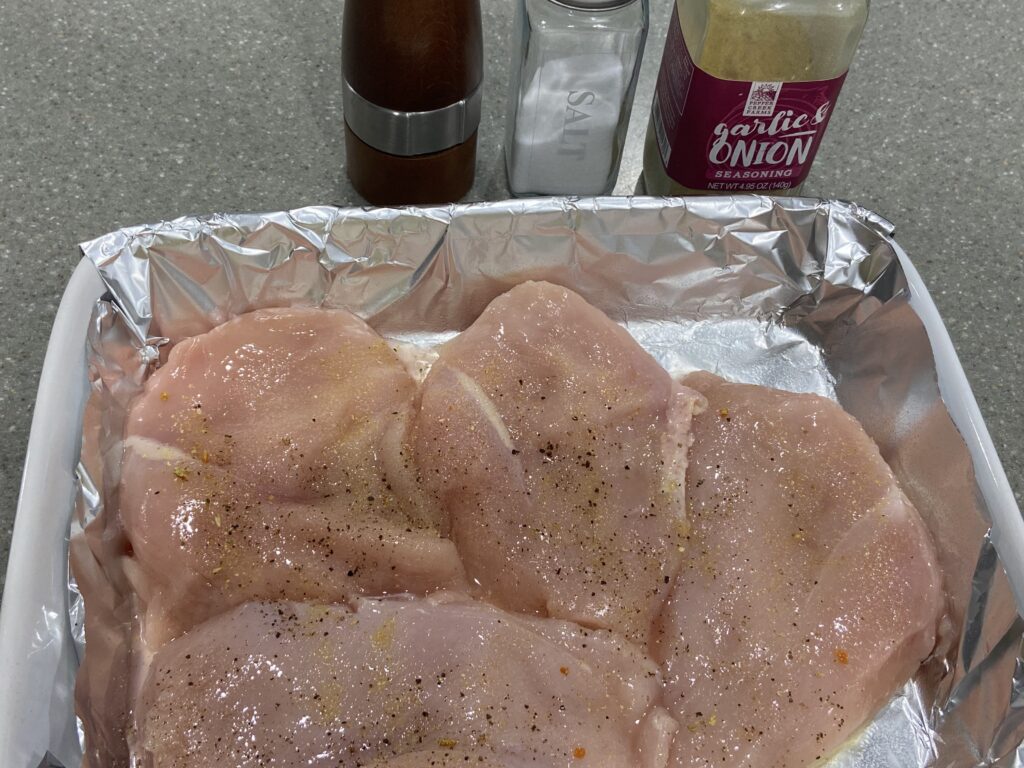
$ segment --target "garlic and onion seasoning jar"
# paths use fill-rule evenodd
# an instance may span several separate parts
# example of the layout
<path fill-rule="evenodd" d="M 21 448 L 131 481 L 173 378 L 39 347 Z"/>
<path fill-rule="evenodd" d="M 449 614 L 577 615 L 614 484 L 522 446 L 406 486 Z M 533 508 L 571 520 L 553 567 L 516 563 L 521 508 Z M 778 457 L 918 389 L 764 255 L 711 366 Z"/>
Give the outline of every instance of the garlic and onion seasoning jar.
<path fill-rule="evenodd" d="M 676 0 L 663 55 L 644 149 L 643 188 L 652 195 L 736 193 L 789 194 L 798 192 L 811 167 L 866 22 L 869 0 Z"/>
<path fill-rule="evenodd" d="M 506 138 L 506 167 L 510 191 L 517 196 L 541 194 L 594 195 L 609 193 L 615 184 L 648 27 L 648 0 L 518 0 L 512 54 Z"/>

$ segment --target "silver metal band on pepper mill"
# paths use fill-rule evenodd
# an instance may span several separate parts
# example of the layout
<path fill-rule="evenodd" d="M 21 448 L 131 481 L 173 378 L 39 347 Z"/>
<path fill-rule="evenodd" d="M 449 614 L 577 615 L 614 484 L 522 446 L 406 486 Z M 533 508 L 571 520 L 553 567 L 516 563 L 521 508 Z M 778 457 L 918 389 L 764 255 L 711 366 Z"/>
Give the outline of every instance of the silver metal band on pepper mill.
<path fill-rule="evenodd" d="M 478 129 L 481 115 L 482 83 L 478 85 L 467 97 L 452 104 L 435 110 L 412 112 L 391 110 L 370 102 L 356 92 L 346 79 L 343 91 L 344 117 L 349 127 L 360 140 L 379 151 L 398 156 L 409 156 L 436 153 L 465 142 Z"/>

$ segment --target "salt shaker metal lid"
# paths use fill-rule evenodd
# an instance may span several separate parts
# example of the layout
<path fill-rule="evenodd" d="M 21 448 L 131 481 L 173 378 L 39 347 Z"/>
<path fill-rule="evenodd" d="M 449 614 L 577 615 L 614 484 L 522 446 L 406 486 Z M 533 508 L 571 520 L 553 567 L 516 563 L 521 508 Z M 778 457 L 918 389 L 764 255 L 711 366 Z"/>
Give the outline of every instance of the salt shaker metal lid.
<path fill-rule="evenodd" d="M 606 10 L 612 10 L 626 6 L 639 1 L 640 0 L 549 0 L 554 4 L 577 10 L 593 10 L 597 11 Z"/>

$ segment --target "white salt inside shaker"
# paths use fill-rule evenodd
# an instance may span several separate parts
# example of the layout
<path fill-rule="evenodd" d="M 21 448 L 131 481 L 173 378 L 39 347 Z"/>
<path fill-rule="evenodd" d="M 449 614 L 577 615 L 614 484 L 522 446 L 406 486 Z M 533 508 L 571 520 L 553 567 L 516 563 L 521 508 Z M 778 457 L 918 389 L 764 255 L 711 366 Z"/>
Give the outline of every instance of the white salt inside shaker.
<path fill-rule="evenodd" d="M 647 0 L 562 0 L 520 0 L 517 15 L 517 35 L 514 42 L 506 141 L 506 165 L 510 190 L 516 195 L 593 195 L 610 193 L 615 184 L 647 28 Z"/>

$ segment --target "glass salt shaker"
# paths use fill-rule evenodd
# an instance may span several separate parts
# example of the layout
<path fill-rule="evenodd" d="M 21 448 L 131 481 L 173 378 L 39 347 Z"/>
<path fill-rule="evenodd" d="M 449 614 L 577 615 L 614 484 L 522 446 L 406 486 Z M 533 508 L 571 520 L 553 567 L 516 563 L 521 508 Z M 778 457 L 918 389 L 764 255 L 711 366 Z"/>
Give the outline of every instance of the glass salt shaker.
<path fill-rule="evenodd" d="M 506 166 L 510 191 L 516 195 L 597 195 L 611 193 L 617 177 L 649 21 L 648 0 L 518 0 L 512 55 L 506 136 Z"/>

